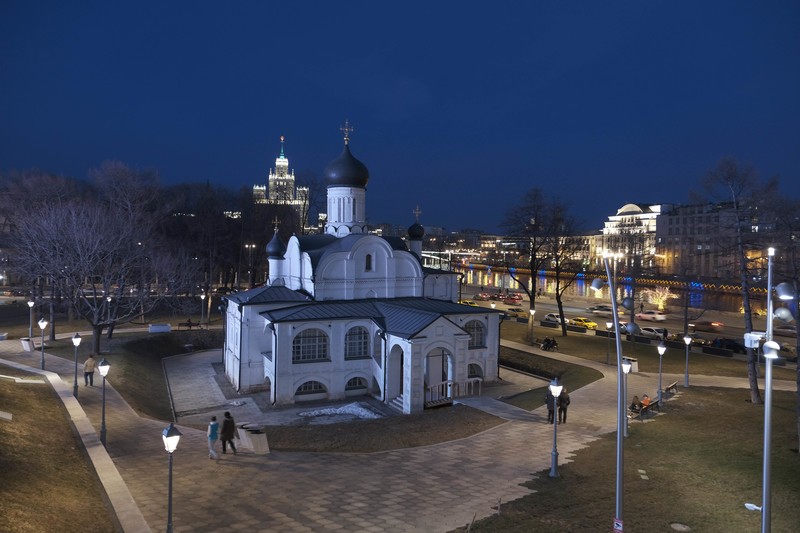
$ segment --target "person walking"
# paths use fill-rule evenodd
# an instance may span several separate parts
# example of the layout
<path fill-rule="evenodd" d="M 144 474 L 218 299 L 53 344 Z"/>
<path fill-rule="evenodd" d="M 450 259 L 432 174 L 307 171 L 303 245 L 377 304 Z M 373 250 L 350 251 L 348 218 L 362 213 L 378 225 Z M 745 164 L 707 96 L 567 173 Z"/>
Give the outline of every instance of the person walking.
<path fill-rule="evenodd" d="M 217 421 L 216 416 L 212 416 L 207 431 L 208 443 L 209 459 L 218 459 L 218 455 L 215 450 L 215 446 L 217 441 L 219 437 L 219 425 Z"/>
<path fill-rule="evenodd" d="M 96 368 L 96 361 L 93 353 L 90 353 L 87 359 L 84 364 L 84 372 L 85 386 L 93 386 L 93 378 L 94 372 Z"/>
<path fill-rule="evenodd" d="M 570 403 L 570 398 L 566 387 L 564 387 L 561 392 L 557 400 L 558 406 L 558 420 L 560 424 L 566 423 L 567 417 L 567 410 Z"/>
<path fill-rule="evenodd" d="M 221 429 L 220 436 L 222 443 L 222 453 L 226 455 L 226 444 L 229 444 L 234 456 L 237 452 L 234 444 L 235 422 L 230 412 L 225 411 Z"/>
<path fill-rule="evenodd" d="M 553 424 L 554 422 L 554 417 L 555 399 L 548 386 L 545 396 L 545 401 L 547 406 L 548 412 L 548 423 Z"/>

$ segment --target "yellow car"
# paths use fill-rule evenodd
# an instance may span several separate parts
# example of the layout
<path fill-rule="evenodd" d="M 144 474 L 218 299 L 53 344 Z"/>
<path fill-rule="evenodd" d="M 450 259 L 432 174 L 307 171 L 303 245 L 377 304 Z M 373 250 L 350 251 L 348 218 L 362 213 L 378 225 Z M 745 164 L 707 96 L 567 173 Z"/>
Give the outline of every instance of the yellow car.
<path fill-rule="evenodd" d="M 478 304 L 473 301 L 468 300 L 464 300 L 460 302 L 463 305 L 478 307 Z"/>
<path fill-rule="evenodd" d="M 598 327 L 597 323 L 587 318 L 583 317 L 576 317 L 571 320 L 572 325 L 580 326 L 585 328 L 594 330 Z"/>

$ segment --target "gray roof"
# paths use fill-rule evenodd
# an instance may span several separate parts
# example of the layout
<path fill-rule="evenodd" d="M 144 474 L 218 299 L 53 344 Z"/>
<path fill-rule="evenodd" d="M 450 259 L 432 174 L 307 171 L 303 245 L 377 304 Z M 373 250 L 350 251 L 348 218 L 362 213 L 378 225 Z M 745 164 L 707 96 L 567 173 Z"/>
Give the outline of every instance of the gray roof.
<path fill-rule="evenodd" d="M 499 313 L 500 311 L 463 305 L 441 300 L 408 297 L 395 299 L 376 299 L 345 301 L 340 300 L 305 303 L 279 309 L 263 311 L 259 313 L 274 323 L 353 319 L 371 319 L 388 333 L 405 338 L 413 336 L 439 318 L 449 315 L 478 314 Z"/>
<path fill-rule="evenodd" d="M 330 254 L 341 252 L 347 252 L 351 250 L 359 240 L 368 237 L 380 238 L 387 242 L 392 249 L 398 251 L 408 251 L 404 241 L 398 237 L 382 237 L 370 234 L 352 234 L 342 237 L 338 237 L 327 234 L 322 235 L 310 235 L 298 237 L 298 240 L 301 252 L 307 253 L 311 260 L 312 266 L 315 270 L 322 258 Z"/>
<path fill-rule="evenodd" d="M 226 296 L 226 299 L 237 304 L 246 305 L 252 305 L 269 303 L 292 302 L 299 302 L 312 301 L 311 297 L 301 292 L 293 290 L 281 285 L 274 285 L 272 286 L 258 287 Z"/>

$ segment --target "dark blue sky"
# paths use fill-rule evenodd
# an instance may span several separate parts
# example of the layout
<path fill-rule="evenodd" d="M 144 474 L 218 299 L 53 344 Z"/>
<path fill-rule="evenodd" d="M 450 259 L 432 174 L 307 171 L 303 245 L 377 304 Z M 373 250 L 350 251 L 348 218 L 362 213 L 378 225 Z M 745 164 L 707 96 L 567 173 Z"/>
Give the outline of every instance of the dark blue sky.
<path fill-rule="evenodd" d="M 136 167 L 158 169 L 165 183 L 210 181 L 236 188 L 264 182 L 279 150 L 279 135 L 286 135 L 286 153 L 298 177 L 317 176 L 341 151 L 340 125 L 347 118 L 355 125 L 351 151 L 370 168 L 367 203 L 370 222 L 412 223 L 414 206 L 421 205 L 423 225 L 495 230 L 507 209 L 530 187 L 539 186 L 570 201 L 589 228 L 601 228 L 604 218 L 628 202 L 687 202 L 687 193 L 725 155 L 753 164 L 764 177 L 780 175 L 785 192 L 800 198 L 800 3 L 793 0 L 748 2 L 731 0 L 596 2 L 416 2 L 250 2 L 46 2 L 4 0 L 0 12 L 0 171 L 35 169 L 81 177 L 108 158 Z"/>

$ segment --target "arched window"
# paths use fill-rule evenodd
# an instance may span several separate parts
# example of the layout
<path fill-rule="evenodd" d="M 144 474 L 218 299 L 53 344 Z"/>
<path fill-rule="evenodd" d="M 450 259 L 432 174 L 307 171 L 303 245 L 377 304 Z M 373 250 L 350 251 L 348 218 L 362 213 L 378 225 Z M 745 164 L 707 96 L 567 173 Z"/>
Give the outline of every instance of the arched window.
<path fill-rule="evenodd" d="M 482 368 L 477 364 L 472 363 L 468 365 L 468 378 L 482 378 L 483 376 Z"/>
<path fill-rule="evenodd" d="M 345 390 L 349 391 L 363 389 L 367 389 L 367 382 L 365 378 L 359 377 L 354 377 L 349 380 L 345 386 Z"/>
<path fill-rule="evenodd" d="M 470 320 L 464 327 L 465 331 L 470 334 L 469 348 L 484 348 L 486 345 L 486 337 L 484 324 L 477 320 Z"/>
<path fill-rule="evenodd" d="M 292 359 L 293 363 L 301 363 L 313 361 L 329 360 L 328 351 L 328 337 L 322 330 L 313 328 L 301 331 L 293 340 L 292 349 Z"/>
<path fill-rule="evenodd" d="M 357 326 L 350 329 L 345 336 L 345 359 L 356 359 L 369 357 L 369 334 L 366 328 L 359 326 Z"/>
<path fill-rule="evenodd" d="M 367 254 L 365 258 L 365 270 L 368 271 L 372 271 L 372 256 L 371 254 Z"/>
<path fill-rule="evenodd" d="M 297 388 L 296 393 L 297 395 L 326 393 L 327 391 L 324 385 L 317 381 L 307 381 Z"/>

